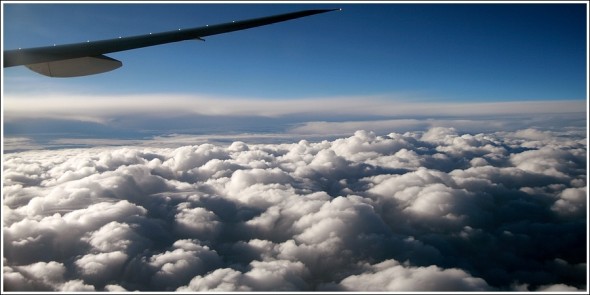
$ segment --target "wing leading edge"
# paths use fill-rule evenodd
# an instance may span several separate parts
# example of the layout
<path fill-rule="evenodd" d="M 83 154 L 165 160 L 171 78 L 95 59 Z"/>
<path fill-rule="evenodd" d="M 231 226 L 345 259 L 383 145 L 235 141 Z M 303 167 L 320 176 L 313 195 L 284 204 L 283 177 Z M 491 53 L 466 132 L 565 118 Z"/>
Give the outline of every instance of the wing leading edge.
<path fill-rule="evenodd" d="M 41 47 L 12 50 L 4 50 L 3 55 L 3 67 L 10 67 L 24 65 L 35 72 L 52 77 L 72 77 L 96 74 L 113 70 L 122 66 L 121 62 L 104 55 L 104 54 L 188 40 L 252 28 L 337 10 L 339 9 L 328 9 L 324 10 L 308 10 L 234 22 L 194 28 L 128 37 L 80 43 Z"/>

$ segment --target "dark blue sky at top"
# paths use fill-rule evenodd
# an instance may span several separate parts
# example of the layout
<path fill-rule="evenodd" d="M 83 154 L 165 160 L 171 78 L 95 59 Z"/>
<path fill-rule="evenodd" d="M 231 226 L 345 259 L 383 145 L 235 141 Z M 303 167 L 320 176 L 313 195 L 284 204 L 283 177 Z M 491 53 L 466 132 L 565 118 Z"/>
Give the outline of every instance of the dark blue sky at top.
<path fill-rule="evenodd" d="M 488 101 L 585 99 L 587 75 L 586 63 L 586 6 L 581 4 L 359 4 L 326 3 L 322 4 L 4 4 L 3 21 L 4 48 L 32 47 L 112 38 L 200 26 L 315 8 L 340 8 L 344 10 L 253 29 L 208 37 L 205 42 L 189 41 L 110 54 L 124 63 L 123 68 L 105 74 L 71 79 L 51 79 L 29 71 L 23 67 L 4 69 L 4 92 L 31 91 L 31 86 L 40 91 L 75 90 L 90 93 L 193 93 L 273 99 L 333 96 L 401 94 L 421 99 L 447 101 Z"/>

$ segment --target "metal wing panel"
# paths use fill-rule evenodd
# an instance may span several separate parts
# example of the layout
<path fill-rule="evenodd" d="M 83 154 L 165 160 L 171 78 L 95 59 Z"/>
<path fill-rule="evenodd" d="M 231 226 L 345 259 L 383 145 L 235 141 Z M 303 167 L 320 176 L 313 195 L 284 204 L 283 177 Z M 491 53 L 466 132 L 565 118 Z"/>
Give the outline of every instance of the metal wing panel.
<path fill-rule="evenodd" d="M 51 77 L 74 77 L 90 75 L 106 72 L 116 69 L 122 66 L 122 63 L 118 60 L 102 55 L 101 56 L 89 57 L 85 57 L 70 59 L 47 62 L 26 65 L 26 67 L 40 74 Z"/>
<path fill-rule="evenodd" d="M 71 44 L 4 51 L 4 67 L 43 63 L 68 59 L 96 56 L 108 53 L 140 48 L 193 39 L 198 39 L 202 37 L 247 29 L 317 14 L 332 11 L 337 9 L 329 10 L 308 10 L 253 19 L 202 27 L 129 37 Z"/>

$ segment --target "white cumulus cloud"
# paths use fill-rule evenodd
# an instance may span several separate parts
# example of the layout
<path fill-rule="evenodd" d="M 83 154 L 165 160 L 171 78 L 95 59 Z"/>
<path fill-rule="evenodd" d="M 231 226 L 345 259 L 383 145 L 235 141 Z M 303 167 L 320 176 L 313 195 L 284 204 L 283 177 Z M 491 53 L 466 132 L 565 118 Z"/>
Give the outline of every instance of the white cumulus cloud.
<path fill-rule="evenodd" d="M 385 134 L 359 130 L 335 139 L 256 144 L 236 140 L 221 144 L 201 143 L 183 146 L 123 146 L 14 152 L 3 154 L 3 291 L 401 291 L 574 291 L 587 289 L 587 150 L 585 129 L 550 130 L 531 128 L 514 131 L 467 133 L 459 129 L 437 126 L 427 130 Z"/>

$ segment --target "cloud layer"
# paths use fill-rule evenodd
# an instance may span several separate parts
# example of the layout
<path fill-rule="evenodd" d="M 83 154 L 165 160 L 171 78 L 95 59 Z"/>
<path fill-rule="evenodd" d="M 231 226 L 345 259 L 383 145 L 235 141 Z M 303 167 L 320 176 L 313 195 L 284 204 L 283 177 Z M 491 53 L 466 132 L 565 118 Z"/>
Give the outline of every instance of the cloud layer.
<path fill-rule="evenodd" d="M 4 237 L 3 277 L 4 291 L 280 291 L 568 291 L 586 289 L 587 151 L 585 132 L 560 132 L 526 129 L 513 132 L 462 134 L 451 128 L 434 127 L 425 132 L 391 133 L 383 137 L 364 130 L 332 141 L 309 142 L 305 140 L 286 144 L 249 144 L 238 141 L 225 145 L 201 144 L 177 148 L 123 147 L 33 151 L 4 155 L 3 233 Z"/>
<path fill-rule="evenodd" d="M 127 117 L 138 115 L 159 118 L 166 118 L 187 115 L 220 116 L 231 116 L 280 117 L 298 115 L 314 116 L 323 118 L 333 116 L 370 116 L 375 117 L 384 116 L 388 117 L 427 116 L 466 116 L 545 114 L 565 114 L 580 113 L 586 105 L 585 100 L 527 101 L 493 102 L 453 102 L 436 100 L 418 99 L 402 95 L 361 96 L 353 97 L 316 97 L 286 100 L 262 99 L 243 97 L 220 97 L 205 95 L 171 94 L 127 95 L 92 95 L 84 93 L 36 93 L 14 94 L 8 93 L 5 99 L 4 106 L 6 112 L 5 121 L 24 119 L 48 119 L 75 120 L 105 124 L 114 118 Z M 69 106 L 65 110 L 62 106 Z"/>

